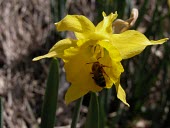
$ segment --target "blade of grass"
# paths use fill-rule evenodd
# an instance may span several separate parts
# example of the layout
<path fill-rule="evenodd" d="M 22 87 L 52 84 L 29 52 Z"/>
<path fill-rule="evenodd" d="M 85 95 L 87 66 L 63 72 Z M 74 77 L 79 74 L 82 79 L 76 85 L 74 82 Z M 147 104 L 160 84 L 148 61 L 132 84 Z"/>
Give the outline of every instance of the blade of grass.
<path fill-rule="evenodd" d="M 50 4 L 51 14 L 51 19 L 53 23 L 60 21 L 65 15 L 66 11 L 64 10 L 66 10 L 65 6 L 66 0 L 50 0 Z M 60 34 L 57 34 L 63 38 L 65 37 L 65 32 L 60 32 Z"/>
<path fill-rule="evenodd" d="M 51 0 L 50 2 L 51 16 L 53 22 L 56 23 L 54 22 L 59 21 L 60 15 L 59 17 L 59 12 L 58 7 L 57 9 L 59 2 L 58 4 L 58 0 Z"/>
<path fill-rule="evenodd" d="M 135 24 L 134 29 L 137 29 L 141 22 L 143 18 L 146 13 L 147 9 L 146 9 L 148 5 L 149 1 L 147 0 L 145 0 L 139 11 L 139 15 L 140 14 Z"/>
<path fill-rule="evenodd" d="M 58 2 L 58 10 L 59 14 L 58 17 L 60 21 L 64 16 L 66 11 L 65 5 L 66 1 L 67 0 L 58 0 L 59 4 Z"/>
<path fill-rule="evenodd" d="M 106 115 L 109 105 L 106 103 L 108 103 L 108 99 L 106 99 L 107 95 L 106 92 L 107 94 L 107 90 L 104 89 L 100 94 L 98 100 L 99 98 L 99 109 L 100 113 L 99 120 L 99 126 L 102 128 L 104 128 L 106 121 Z"/>
<path fill-rule="evenodd" d="M 59 80 L 59 72 L 58 61 L 57 59 L 53 59 L 50 66 L 49 76 L 48 77 L 46 89 L 44 99 L 42 110 L 41 123 L 41 128 L 53 128 L 54 126 L 55 121 L 55 117 L 57 105 L 58 92 Z"/>
<path fill-rule="evenodd" d="M 76 125 L 79 118 L 80 108 L 82 104 L 83 98 L 84 97 L 82 97 L 78 99 L 76 105 L 74 109 L 73 118 L 72 117 L 73 120 L 72 121 L 71 128 L 76 128 Z"/>
<path fill-rule="evenodd" d="M 99 105 L 98 101 L 97 94 L 93 92 L 91 92 L 90 102 L 88 110 L 87 120 L 86 121 L 85 128 L 99 128 Z"/>
<path fill-rule="evenodd" d="M 51 16 L 52 20 L 54 23 L 57 22 L 63 18 L 66 12 L 65 10 L 66 10 L 65 6 L 66 0 L 51 0 L 50 5 L 51 12 Z"/>
<path fill-rule="evenodd" d="M 2 105 L 2 100 L 0 96 L 0 128 L 3 128 L 3 117 L 2 108 L 3 110 Z"/>

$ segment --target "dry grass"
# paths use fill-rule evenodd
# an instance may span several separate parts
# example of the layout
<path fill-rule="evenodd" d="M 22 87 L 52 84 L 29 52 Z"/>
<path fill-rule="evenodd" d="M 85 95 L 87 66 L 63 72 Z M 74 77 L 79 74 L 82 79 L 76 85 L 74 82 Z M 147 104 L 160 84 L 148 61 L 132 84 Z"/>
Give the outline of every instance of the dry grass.
<path fill-rule="evenodd" d="M 5 1 L 1 1 L 0 6 L 0 12 L 4 12 L 1 14 L 0 21 L 0 25 L 1 23 L 0 30 L 0 35 L 1 49 L 3 50 L 4 56 L 4 61 L 9 65 L 13 65 L 16 61 L 17 60 L 23 59 L 23 56 L 28 55 L 28 52 L 39 45 L 40 45 L 45 42 L 43 41 L 47 34 L 49 28 L 50 16 L 50 11 L 49 2 L 42 0 L 30 0 L 29 2 L 26 0 L 9 0 Z"/>
<path fill-rule="evenodd" d="M 49 1 L 41 0 L 29 0 L 31 1 L 23 0 L 5 0 L 7 1 L 0 0 L 0 13 L 1 11 L 0 20 L 0 55 L 1 53 L 0 62 L 0 94 L 3 98 L 4 108 L 3 116 L 4 114 L 4 127 L 11 128 L 21 128 L 34 127 L 37 123 L 37 119 L 41 113 L 37 113 L 40 109 L 44 92 L 44 89 L 40 85 L 45 82 L 45 76 L 48 74 L 43 73 L 39 75 L 40 79 L 36 77 L 35 69 L 34 68 L 38 69 L 39 67 L 34 65 L 31 60 L 31 53 L 35 50 L 40 46 L 45 43 L 45 39 L 50 28 L 50 10 Z M 45 66 L 46 65 L 41 64 L 40 67 Z"/>
<path fill-rule="evenodd" d="M 52 29 L 54 27 L 51 21 L 50 6 L 50 1 L 42 0 L 5 0 L 7 1 L 0 0 L 0 12 L 2 12 L 0 15 L 0 55 L 0 94 L 3 99 L 4 128 L 32 128 L 36 127 L 40 121 L 40 115 L 42 102 L 45 89 L 45 84 L 48 72 L 49 61 L 32 62 L 32 58 L 42 53 L 47 52 L 56 39 L 55 35 Z M 63 103 L 64 92 L 68 86 L 68 83 L 65 83 L 65 77 L 62 75 L 61 82 L 65 85 L 59 89 L 59 96 L 60 94 L 59 104 L 57 114 L 60 118 L 59 120 L 58 126 L 67 125 L 70 123 L 70 114 L 72 107 L 67 107 Z M 89 8 L 88 11 L 82 12 L 80 13 L 93 18 L 92 13 L 90 13 L 91 8 L 94 12 L 94 3 L 89 7 L 87 1 L 82 2 L 80 1 L 76 2 L 68 1 L 66 6 L 71 13 L 75 13 L 78 9 L 82 10 L 78 5 L 82 5 Z M 50 40 L 54 40 L 51 43 Z M 61 68 L 63 65 L 61 62 Z M 61 72 L 63 74 L 62 69 Z M 45 43 L 48 42 L 48 44 Z"/>

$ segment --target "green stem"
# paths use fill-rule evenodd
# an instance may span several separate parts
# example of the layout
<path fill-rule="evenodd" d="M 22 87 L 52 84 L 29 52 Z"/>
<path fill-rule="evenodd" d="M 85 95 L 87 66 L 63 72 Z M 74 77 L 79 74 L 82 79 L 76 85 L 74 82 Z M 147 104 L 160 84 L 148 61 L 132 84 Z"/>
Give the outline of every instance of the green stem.
<path fill-rule="evenodd" d="M 2 108 L 3 110 L 2 105 L 2 100 L 0 96 L 0 128 L 3 128 L 3 117 Z"/>
<path fill-rule="evenodd" d="M 59 70 L 58 61 L 57 59 L 53 59 L 51 63 L 50 69 L 48 77 L 46 89 L 44 99 L 42 110 L 41 117 L 41 128 L 53 128 L 55 123 L 55 117 L 57 105 L 58 94 L 59 80 Z"/>
<path fill-rule="evenodd" d="M 81 98 L 80 98 L 77 100 L 76 105 L 74 109 L 73 118 L 72 117 L 73 120 L 72 121 L 71 128 L 76 128 L 76 125 L 79 118 L 80 109 L 82 104 L 83 98 L 82 96 Z"/>
<path fill-rule="evenodd" d="M 99 128 L 99 115 L 100 117 L 99 112 L 99 104 L 97 94 L 93 92 L 89 93 L 91 94 L 90 103 L 89 105 L 87 118 L 85 128 Z"/>

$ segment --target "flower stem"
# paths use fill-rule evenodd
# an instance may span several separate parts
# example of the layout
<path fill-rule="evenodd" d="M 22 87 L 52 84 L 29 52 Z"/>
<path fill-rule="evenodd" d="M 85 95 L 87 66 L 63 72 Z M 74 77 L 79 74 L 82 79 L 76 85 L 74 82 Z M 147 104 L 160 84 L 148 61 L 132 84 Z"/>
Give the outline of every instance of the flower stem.
<path fill-rule="evenodd" d="M 79 118 L 80 108 L 82 104 L 83 98 L 84 97 L 82 97 L 78 99 L 76 103 L 76 104 L 73 115 L 72 121 L 71 128 L 76 128 L 76 125 Z"/>
<path fill-rule="evenodd" d="M 99 115 L 100 117 L 99 112 L 99 104 L 97 94 L 93 92 L 89 93 L 91 94 L 90 102 L 88 110 L 88 113 L 86 121 L 85 128 L 99 128 Z"/>
<path fill-rule="evenodd" d="M 41 128 L 53 128 L 55 123 L 56 110 L 57 106 L 58 93 L 59 81 L 59 68 L 58 61 L 57 59 L 53 59 L 51 63 L 49 73 L 47 82 L 46 87 L 44 99 L 43 104 L 41 116 L 41 125 L 40 123 Z"/>
<path fill-rule="evenodd" d="M 2 105 L 2 100 L 0 96 L 0 128 L 3 128 L 3 115 L 2 108 L 3 110 Z"/>

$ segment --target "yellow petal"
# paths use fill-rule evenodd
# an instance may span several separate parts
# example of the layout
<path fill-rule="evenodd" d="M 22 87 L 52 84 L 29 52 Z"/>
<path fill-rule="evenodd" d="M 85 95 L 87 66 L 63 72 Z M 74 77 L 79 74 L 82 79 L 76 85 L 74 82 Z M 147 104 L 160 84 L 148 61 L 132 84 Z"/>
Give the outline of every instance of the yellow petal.
<path fill-rule="evenodd" d="M 54 45 L 47 54 L 40 56 L 37 57 L 32 60 L 35 61 L 45 58 L 50 58 L 54 57 L 63 58 L 64 52 L 64 50 L 71 47 L 75 47 L 76 45 L 77 40 L 76 42 L 76 40 L 68 39 L 65 39 L 61 40 Z"/>
<path fill-rule="evenodd" d="M 75 34 L 76 34 L 77 39 L 83 39 L 83 40 L 85 39 L 88 40 L 86 39 L 91 40 L 101 40 L 108 39 L 109 41 L 111 34 L 104 33 L 94 32 L 90 32 L 80 33 L 76 32 Z"/>
<path fill-rule="evenodd" d="M 170 0 L 167 0 L 169 8 L 170 8 Z"/>
<path fill-rule="evenodd" d="M 109 16 L 105 16 L 107 15 L 103 12 L 103 17 L 104 17 L 103 21 L 102 21 L 97 25 L 95 29 L 94 28 L 89 31 L 83 31 L 85 32 L 79 31 L 81 32 L 77 31 L 76 30 L 75 34 L 78 40 L 79 39 L 90 39 L 94 40 L 107 39 L 105 38 L 109 39 L 110 38 L 110 34 L 114 33 L 112 31 L 112 24 L 113 20 L 115 20 L 117 16 L 117 13 L 113 14 L 112 12 Z"/>
<path fill-rule="evenodd" d="M 119 52 L 118 51 L 112 44 L 106 41 L 101 41 L 97 43 L 102 47 L 105 48 L 104 51 L 104 56 L 101 58 L 97 60 L 101 63 L 100 64 L 104 65 L 103 70 L 104 68 L 105 73 L 103 73 L 106 81 L 106 88 L 111 88 L 114 82 L 114 85 L 119 79 L 121 74 L 124 70 L 123 67 L 120 62 L 122 59 Z"/>
<path fill-rule="evenodd" d="M 125 72 L 124 71 L 124 69 L 121 63 L 121 62 L 110 61 L 112 62 L 112 67 L 110 69 L 109 73 L 108 73 L 110 78 L 112 79 L 114 84 L 119 80 L 121 73 Z M 108 88 L 109 88 L 109 87 L 108 86 Z"/>
<path fill-rule="evenodd" d="M 117 48 L 113 45 L 112 46 L 112 42 L 111 44 L 110 42 L 106 40 L 101 40 L 103 41 L 99 41 L 98 44 L 107 50 L 109 54 L 110 58 L 112 58 L 112 60 L 117 61 L 121 61 L 122 59 L 120 53 Z"/>
<path fill-rule="evenodd" d="M 65 51 L 65 63 L 64 68 L 65 66 L 67 80 L 70 82 L 75 81 L 73 80 L 78 78 L 76 77 L 80 74 L 81 74 L 82 71 L 80 71 L 84 69 L 82 68 L 86 68 L 86 67 L 83 66 L 87 66 L 88 73 L 91 70 L 90 67 L 88 67 L 89 65 L 85 63 L 89 63 L 87 62 L 90 61 L 91 54 L 90 53 L 90 49 L 87 53 L 87 49 L 81 49 L 77 47 L 78 48 L 70 48 L 66 50 Z"/>
<path fill-rule="evenodd" d="M 50 52 L 44 55 L 33 58 L 33 61 L 37 61 L 44 58 L 49 58 L 56 57 L 56 52 L 52 51 L 54 52 Z"/>
<path fill-rule="evenodd" d="M 95 31 L 95 27 L 93 23 L 88 19 L 85 16 L 81 15 L 67 15 L 64 19 L 57 23 L 55 23 L 57 30 L 62 31 L 73 31 L 75 34 L 77 39 L 87 39 L 87 37 L 90 37 L 91 33 L 93 33 Z"/>
<path fill-rule="evenodd" d="M 77 81 L 78 84 L 78 80 L 80 84 L 85 84 L 85 88 L 91 91 L 95 91 L 99 89 L 97 85 L 95 84 L 93 79 L 92 78 L 93 75 L 91 73 L 91 64 L 87 64 L 95 61 L 92 55 L 90 47 L 78 47 L 74 48 L 70 48 L 66 50 L 64 55 L 67 61 L 65 63 L 66 77 L 69 82 L 74 83 Z"/>
<path fill-rule="evenodd" d="M 96 27 L 96 32 L 100 33 L 100 32 L 104 34 L 112 34 L 113 33 L 112 26 L 112 22 L 116 19 L 118 15 L 117 16 L 117 11 L 115 14 L 111 13 L 110 15 L 106 16 L 106 15 L 103 11 L 103 17 L 104 17 L 103 21 L 102 21 L 99 23 L 98 24 Z"/>
<path fill-rule="evenodd" d="M 103 68 L 105 72 L 104 74 L 103 72 L 104 77 L 106 81 L 106 88 L 110 88 L 119 81 L 121 73 L 124 71 L 123 67 L 120 62 L 116 62 L 112 60 L 109 56 L 105 56 L 97 61 L 101 62 L 99 63 L 105 66 Z"/>
<path fill-rule="evenodd" d="M 58 31 L 70 31 L 84 33 L 84 32 L 88 33 L 89 32 L 93 32 L 95 29 L 95 27 L 91 21 L 84 16 L 80 15 L 67 15 L 64 19 L 57 23 L 55 23 L 56 27 Z"/>
<path fill-rule="evenodd" d="M 65 98 L 66 104 L 68 104 L 73 101 L 78 99 L 79 98 L 83 96 L 89 92 L 90 91 L 85 89 L 84 91 L 84 88 L 81 87 L 84 86 L 80 83 L 79 85 L 73 84 L 70 86 L 66 93 Z"/>
<path fill-rule="evenodd" d="M 77 74 L 75 79 L 69 82 L 71 82 L 71 85 L 67 91 L 65 96 L 65 100 L 67 104 L 68 104 L 73 101 L 83 96 L 90 91 L 97 92 L 101 90 L 102 90 L 102 88 L 96 85 L 93 79 L 92 78 L 92 74 L 89 73 L 91 72 L 87 72 L 87 69 L 83 67 L 84 68 L 81 68 L 78 74 Z M 66 68 L 66 75 L 68 79 L 68 71 L 67 69 L 69 68 Z M 71 64 L 70 66 L 72 66 Z"/>
<path fill-rule="evenodd" d="M 109 38 L 111 37 L 107 34 L 112 34 L 112 24 L 113 20 L 115 20 L 117 16 L 117 13 L 113 14 L 112 12 L 109 16 L 105 16 L 107 15 L 103 12 L 103 17 L 104 17 L 103 21 L 102 21 L 97 25 L 95 29 L 91 29 L 91 31 L 78 32 L 80 31 L 75 32 L 75 34 L 78 40 L 79 39 L 88 39 L 97 40 L 102 39 Z"/>
<path fill-rule="evenodd" d="M 131 106 L 127 103 L 126 99 L 126 95 L 125 92 L 121 86 L 119 82 L 116 84 L 115 85 L 117 93 L 117 97 L 125 104 L 129 107 Z"/>
<path fill-rule="evenodd" d="M 68 89 L 65 96 L 65 100 L 66 104 L 72 103 L 71 102 L 76 100 L 85 95 L 89 92 L 91 91 L 85 88 L 86 85 L 82 83 L 77 84 L 79 83 L 74 83 L 72 84 L 71 85 Z M 103 88 L 101 88 L 97 91 L 99 91 Z M 94 91 L 92 92 L 98 92 L 96 91 L 92 90 Z"/>
<path fill-rule="evenodd" d="M 170 39 L 168 38 L 163 38 L 165 39 L 156 40 L 158 41 L 150 40 L 150 45 L 153 45 L 162 44 L 168 40 Z"/>
<path fill-rule="evenodd" d="M 90 43 L 91 42 L 87 43 L 89 42 L 85 40 L 77 40 L 76 45 L 76 47 L 72 46 L 74 47 L 70 47 L 64 51 L 64 57 L 63 58 L 66 63 L 69 59 L 73 59 L 75 55 L 76 55 L 80 54 L 80 50 L 87 47 Z M 89 51 L 87 54 L 86 52 L 87 56 L 89 56 L 89 52 L 90 53 Z"/>
<path fill-rule="evenodd" d="M 91 91 L 96 92 L 101 90 L 102 88 L 98 86 L 97 86 L 92 77 L 94 75 L 92 74 L 91 73 L 91 68 L 92 64 L 89 64 L 87 63 L 94 62 L 94 59 L 91 59 L 92 54 L 91 53 L 90 48 L 86 47 L 87 48 L 83 47 L 84 48 L 79 47 L 81 48 L 71 48 L 66 50 L 65 57 L 67 58 L 67 60 L 64 66 L 66 71 L 66 78 L 71 84 L 71 85 L 66 94 L 65 99 L 67 104 L 81 97 L 87 93 L 87 92 Z M 71 56 L 72 56 L 69 60 L 68 58 Z"/>
<path fill-rule="evenodd" d="M 131 30 L 127 30 L 129 31 L 126 31 L 120 34 L 113 34 L 112 37 L 113 44 L 119 51 L 123 59 L 126 59 L 134 56 L 140 53 L 144 50 L 146 46 L 150 45 L 161 44 L 168 40 L 168 38 L 166 38 L 156 41 L 150 41 L 141 33 L 137 31 Z"/>

